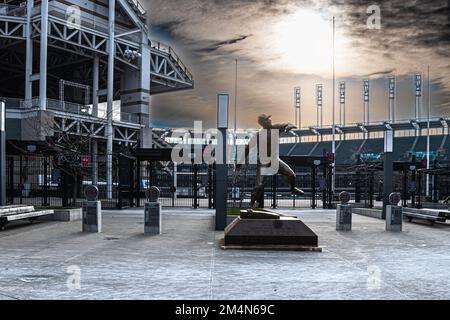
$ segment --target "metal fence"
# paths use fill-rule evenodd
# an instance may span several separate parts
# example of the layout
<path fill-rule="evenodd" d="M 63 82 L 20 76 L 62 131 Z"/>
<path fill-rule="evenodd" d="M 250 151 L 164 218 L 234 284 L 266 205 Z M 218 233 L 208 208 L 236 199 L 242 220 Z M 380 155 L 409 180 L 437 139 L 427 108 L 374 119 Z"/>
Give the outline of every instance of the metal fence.
<path fill-rule="evenodd" d="M 176 166 L 171 162 L 149 161 L 137 161 L 133 158 L 122 156 L 113 156 L 113 181 L 112 192 L 108 198 L 106 182 L 106 155 L 96 155 L 97 165 L 93 165 L 92 156 L 87 156 L 72 160 L 72 168 L 68 168 L 60 164 L 57 155 L 16 154 L 7 156 L 6 170 L 7 176 L 7 201 L 11 204 L 27 204 L 39 207 L 80 207 L 84 201 L 83 190 L 86 185 L 96 184 L 100 190 L 99 197 L 104 208 L 121 208 L 143 206 L 145 199 L 145 190 L 152 185 L 160 187 L 162 206 L 169 207 L 214 208 L 215 173 L 214 166 L 189 164 Z M 285 179 L 279 176 L 265 178 L 265 207 L 296 208 L 327 207 L 336 200 L 336 195 L 345 190 L 351 193 L 353 200 L 362 206 L 369 207 L 379 204 L 383 196 L 382 171 L 372 171 L 356 170 L 351 167 L 336 167 L 334 198 L 330 198 L 330 173 L 318 168 L 314 171 L 306 167 L 294 167 L 296 174 L 296 185 L 306 192 L 304 196 L 295 196 L 291 194 Z M 420 206 L 422 202 L 443 200 L 450 196 L 450 175 L 434 174 L 430 173 L 430 186 L 433 197 L 429 199 L 425 198 L 426 184 L 426 172 L 397 171 L 394 175 L 394 191 L 401 192 L 404 206 Z M 248 166 L 235 170 L 233 166 L 229 166 L 227 206 L 239 208 L 248 207 L 255 184 L 256 167 Z"/>

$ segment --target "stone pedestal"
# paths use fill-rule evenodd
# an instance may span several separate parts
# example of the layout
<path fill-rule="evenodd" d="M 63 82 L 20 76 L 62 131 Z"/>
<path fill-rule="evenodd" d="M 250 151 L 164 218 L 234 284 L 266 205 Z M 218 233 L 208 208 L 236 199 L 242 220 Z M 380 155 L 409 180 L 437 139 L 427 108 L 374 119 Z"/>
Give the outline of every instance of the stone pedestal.
<path fill-rule="evenodd" d="M 144 234 L 149 235 L 160 235 L 162 232 L 161 209 L 161 204 L 158 202 L 146 202 L 145 205 L 144 229 Z"/>
<path fill-rule="evenodd" d="M 386 207 L 386 231 L 400 232 L 402 231 L 403 213 L 403 208 L 399 206 L 393 205 L 389 205 L 387 206 Z"/>
<path fill-rule="evenodd" d="M 102 223 L 101 202 L 99 201 L 84 201 L 82 209 L 82 232 L 102 233 Z"/>
<path fill-rule="evenodd" d="M 241 216 L 237 218 L 225 228 L 225 234 L 222 247 L 224 249 L 271 250 L 288 250 L 311 251 L 322 251 L 318 244 L 318 238 L 316 234 L 298 218 L 281 215 L 270 211 L 260 212 L 241 210 Z"/>
<path fill-rule="evenodd" d="M 336 214 L 336 230 L 341 231 L 351 231 L 352 227 L 352 208 L 350 205 L 346 204 L 339 204 L 337 205 Z"/>

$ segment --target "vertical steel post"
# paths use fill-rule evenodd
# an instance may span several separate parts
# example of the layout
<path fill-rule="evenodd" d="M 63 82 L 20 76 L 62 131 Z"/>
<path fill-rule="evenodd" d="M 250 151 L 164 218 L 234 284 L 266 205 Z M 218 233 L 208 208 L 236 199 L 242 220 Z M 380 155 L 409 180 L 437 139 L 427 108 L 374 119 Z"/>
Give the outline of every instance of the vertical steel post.
<path fill-rule="evenodd" d="M 415 118 L 416 120 L 420 120 L 421 118 L 421 112 L 422 92 L 422 75 L 419 73 L 418 72 L 415 76 Z"/>
<path fill-rule="evenodd" d="M 277 208 L 277 176 L 275 173 L 272 177 L 272 208 L 275 209 Z"/>
<path fill-rule="evenodd" d="M 411 206 L 412 208 L 416 208 L 416 192 L 413 188 L 411 191 Z M 416 188 L 416 169 L 415 169 L 411 171 L 411 182 L 414 186 Z"/>
<path fill-rule="evenodd" d="M 390 77 L 389 80 L 389 103 L 388 116 L 389 122 L 395 122 L 395 114 L 396 110 L 395 109 L 396 89 L 396 82 L 395 77 Z"/>
<path fill-rule="evenodd" d="M 197 209 L 199 207 L 198 202 L 198 166 L 197 164 L 193 164 L 193 191 L 194 201 L 193 205 L 194 209 Z"/>
<path fill-rule="evenodd" d="M 23 204 L 23 192 L 24 188 L 23 173 L 23 157 L 24 156 L 20 155 L 19 162 L 20 167 L 19 168 L 19 182 L 21 187 L 19 188 L 20 204 Z"/>
<path fill-rule="evenodd" d="M 334 156 L 336 152 L 336 129 L 335 108 L 335 102 L 336 92 L 335 84 L 336 86 L 335 65 L 335 18 L 333 15 L 333 47 L 332 45 L 333 57 L 332 61 L 333 69 L 333 75 L 332 96 L 332 152 Z M 328 187 L 331 189 L 331 192 L 334 192 L 335 188 L 335 185 L 334 174 L 332 174 L 331 179 L 331 186 Z M 331 168 L 333 173 L 334 173 L 334 165 L 333 163 Z M 331 202 L 330 205 L 331 207 Z"/>
<path fill-rule="evenodd" d="M 322 204 L 323 209 L 326 209 L 327 207 L 327 190 L 329 186 L 327 186 L 327 182 L 328 178 L 327 173 L 327 167 L 325 163 L 322 164 L 323 168 L 323 178 L 322 176 L 323 181 L 322 200 L 323 203 Z"/>
<path fill-rule="evenodd" d="M 99 80 L 99 56 L 96 54 L 94 54 L 93 65 L 93 73 L 92 97 L 92 101 L 93 107 L 92 112 L 92 116 L 97 117 L 98 115 L 98 100 Z"/>
<path fill-rule="evenodd" d="M 215 180 L 215 209 L 216 207 L 215 226 L 215 230 L 224 230 L 227 224 L 227 201 L 228 179 L 227 154 L 227 145 L 228 139 L 227 135 L 229 108 L 229 96 L 225 94 L 218 94 L 217 117 L 217 126 L 221 136 L 222 141 L 218 141 L 218 146 L 221 150 L 217 153 L 221 154 L 222 159 L 217 159 Z"/>
<path fill-rule="evenodd" d="M 419 170 L 418 173 L 418 179 L 417 196 L 417 208 L 422 208 L 421 198 L 422 180 L 422 174 Z"/>
<path fill-rule="evenodd" d="M 9 188 L 10 192 L 9 199 L 10 204 L 14 204 L 15 191 L 14 184 L 14 159 L 15 158 L 11 157 L 9 159 Z"/>
<path fill-rule="evenodd" d="M 31 77 L 33 70 L 33 42 L 31 37 L 32 33 L 31 17 L 34 4 L 34 0 L 27 0 L 27 8 L 26 41 L 26 55 L 25 78 L 25 100 L 28 105 L 29 102 L 31 107 L 32 93 L 32 84 Z"/>
<path fill-rule="evenodd" d="M 92 184 L 96 186 L 97 186 L 98 182 L 98 140 L 97 142 L 96 138 L 93 138 L 91 143 L 92 145 L 91 154 L 92 158 L 91 163 L 92 161 Z"/>
<path fill-rule="evenodd" d="M 43 176 L 44 182 L 43 190 L 44 192 L 43 203 L 42 203 L 44 207 L 49 205 L 48 202 L 48 166 L 49 164 L 47 158 L 44 158 L 44 165 L 43 163 L 44 169 L 44 178 Z"/>
<path fill-rule="evenodd" d="M 5 128 L 6 115 L 5 104 L 3 101 L 0 101 L 0 206 L 6 205 L 6 150 L 5 145 L 6 141 L 5 137 L 6 133 Z"/>
<path fill-rule="evenodd" d="M 40 59 L 39 92 L 39 106 L 41 110 L 45 110 L 47 101 L 47 65 L 48 43 L 48 6 L 49 8 L 48 0 L 41 0 L 41 16 L 40 53 Z"/>
<path fill-rule="evenodd" d="M 403 193 L 402 198 L 402 206 L 405 207 L 407 206 L 408 191 L 407 188 L 408 174 L 408 170 L 403 169 L 405 170 L 402 171 L 403 175 L 402 192 Z"/>
<path fill-rule="evenodd" d="M 112 156 L 113 150 L 113 129 L 112 124 L 114 91 L 114 68 L 115 46 L 115 41 L 114 37 L 115 31 L 115 0 L 109 0 L 109 29 L 108 52 L 108 61 L 107 84 L 107 124 L 106 128 L 107 142 L 107 162 L 106 166 L 107 184 L 107 199 L 111 201 L 113 194 L 112 162 L 113 158 Z"/>
<path fill-rule="evenodd" d="M 383 211 L 382 216 L 384 220 L 386 217 L 386 207 L 390 204 L 389 200 L 389 196 L 393 191 L 393 130 L 389 130 L 384 132 L 385 137 L 384 138 L 384 162 L 383 167 L 384 171 L 383 190 Z"/>
<path fill-rule="evenodd" d="M 317 207 L 316 204 L 316 166 L 317 165 L 313 164 L 312 169 L 312 186 L 311 184 L 312 190 L 312 203 L 311 208 L 314 209 Z"/>
<path fill-rule="evenodd" d="M 211 209 L 212 209 L 213 205 L 212 196 L 213 183 L 212 170 L 212 165 L 208 165 L 208 208 Z"/>
<path fill-rule="evenodd" d="M 140 207 L 140 201 L 141 183 L 141 162 L 139 158 L 137 158 L 136 161 L 136 207 Z"/>
<path fill-rule="evenodd" d="M 431 169 L 430 168 L 430 123 L 431 103 L 431 87 L 430 72 L 430 68 L 429 64 L 427 68 L 428 86 L 428 97 L 427 118 L 427 157 L 427 170 Z M 430 188 L 429 175 L 427 172 L 426 179 L 426 196 L 430 196 Z"/>

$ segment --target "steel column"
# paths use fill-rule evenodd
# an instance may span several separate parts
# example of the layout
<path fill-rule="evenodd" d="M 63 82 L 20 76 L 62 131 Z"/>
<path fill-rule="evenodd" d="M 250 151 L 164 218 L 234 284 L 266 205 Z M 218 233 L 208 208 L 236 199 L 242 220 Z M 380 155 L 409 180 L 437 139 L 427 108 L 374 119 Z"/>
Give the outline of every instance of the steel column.
<path fill-rule="evenodd" d="M 107 124 L 106 128 L 107 142 L 107 162 L 106 166 L 107 168 L 106 172 L 107 176 L 107 199 L 111 201 L 113 194 L 112 164 L 113 142 L 113 131 L 112 120 L 113 112 L 114 68 L 115 44 L 114 34 L 115 24 L 115 0 L 109 0 L 109 25 L 108 60 L 107 85 Z"/>
<path fill-rule="evenodd" d="M 5 128 L 5 103 L 2 101 L 0 101 L 0 206 L 6 205 L 6 155 L 5 142 L 6 144 L 5 135 L 6 135 Z"/>
<path fill-rule="evenodd" d="M 43 176 L 44 182 L 43 180 L 44 184 L 43 188 L 44 193 L 43 202 L 43 206 L 47 206 L 49 205 L 48 200 L 48 166 L 49 164 L 47 158 L 44 158 L 44 178 Z"/>
<path fill-rule="evenodd" d="M 386 207 L 390 204 L 389 200 L 389 196 L 393 191 L 393 175 L 394 171 L 393 160 L 393 131 L 385 131 L 384 144 L 384 161 L 383 166 L 384 172 L 383 187 L 383 211 L 382 216 L 384 220 L 386 217 Z"/>
<path fill-rule="evenodd" d="M 312 186 L 311 184 L 312 190 L 312 203 L 311 208 L 314 209 L 316 208 L 316 165 L 313 165 L 312 168 Z"/>
<path fill-rule="evenodd" d="M 272 177 L 272 208 L 275 209 L 277 208 L 277 176 L 275 173 Z"/>
<path fill-rule="evenodd" d="M 25 100 L 31 102 L 32 96 L 32 84 L 31 77 L 33 70 L 33 42 L 31 38 L 32 30 L 31 17 L 32 11 L 34 4 L 34 0 L 27 0 L 27 13 L 26 36 L 26 55 L 25 78 Z"/>
<path fill-rule="evenodd" d="M 93 71 L 92 100 L 93 107 L 92 112 L 92 116 L 98 117 L 98 100 L 99 80 L 99 56 L 96 54 L 94 54 L 93 63 Z"/>
<path fill-rule="evenodd" d="M 45 110 L 47 101 L 47 64 L 48 42 L 48 0 L 41 0 L 41 17 L 40 50 L 40 63 L 39 86 L 39 106 L 41 110 Z"/>
<path fill-rule="evenodd" d="M 92 140 L 92 147 L 91 151 L 92 157 L 92 183 L 93 185 L 97 185 L 98 183 L 98 142 L 94 137 Z"/>

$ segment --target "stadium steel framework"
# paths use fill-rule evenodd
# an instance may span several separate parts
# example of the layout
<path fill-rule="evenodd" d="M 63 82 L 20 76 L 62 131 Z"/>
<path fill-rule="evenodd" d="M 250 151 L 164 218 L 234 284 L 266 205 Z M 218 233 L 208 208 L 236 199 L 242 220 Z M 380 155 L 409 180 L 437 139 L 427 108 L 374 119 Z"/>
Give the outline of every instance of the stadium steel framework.
<path fill-rule="evenodd" d="M 150 39 L 145 10 L 137 0 L 98 0 L 94 1 L 66 0 L 4 0 L 0 5 L 0 95 L 6 103 L 7 139 L 11 141 L 42 141 L 51 136 L 55 142 L 62 142 L 66 136 L 89 136 L 93 155 L 97 154 L 100 147 L 107 156 L 107 175 L 108 197 L 112 196 L 112 163 L 113 149 L 118 145 L 147 148 L 152 147 L 153 134 L 151 128 L 150 97 L 155 94 L 193 88 L 193 76 L 172 48 Z M 113 106 L 120 100 L 120 111 Z M 103 111 L 99 107 L 102 102 L 107 104 Z"/>

